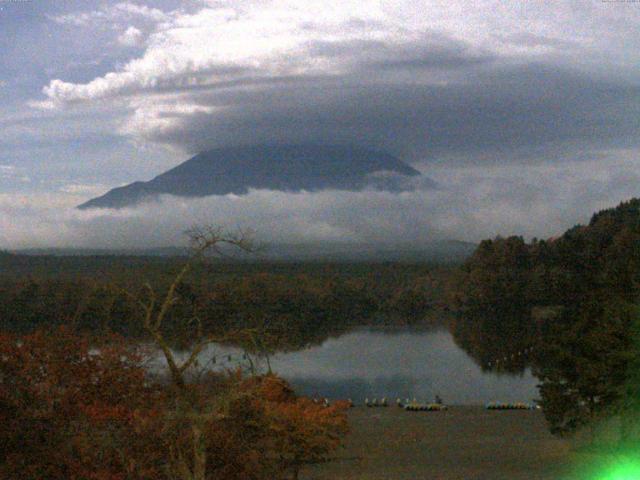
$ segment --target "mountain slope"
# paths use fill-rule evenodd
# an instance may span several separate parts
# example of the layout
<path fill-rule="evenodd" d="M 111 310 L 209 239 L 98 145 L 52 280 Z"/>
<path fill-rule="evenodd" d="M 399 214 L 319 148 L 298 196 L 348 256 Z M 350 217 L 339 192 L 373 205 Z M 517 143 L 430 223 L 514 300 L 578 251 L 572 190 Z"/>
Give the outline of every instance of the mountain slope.
<path fill-rule="evenodd" d="M 259 146 L 222 148 L 201 153 L 147 182 L 135 182 L 129 185 L 113 189 L 102 196 L 88 201 L 78 207 L 82 209 L 95 208 L 121 208 L 134 205 L 162 194 L 169 194 L 187 197 L 198 197 L 211 195 L 244 194 L 251 188 L 287 191 L 312 191 L 325 189 L 358 190 L 368 186 L 389 190 L 402 190 L 403 180 L 420 175 L 418 171 L 391 155 L 358 147 L 301 145 L 283 146 Z"/>

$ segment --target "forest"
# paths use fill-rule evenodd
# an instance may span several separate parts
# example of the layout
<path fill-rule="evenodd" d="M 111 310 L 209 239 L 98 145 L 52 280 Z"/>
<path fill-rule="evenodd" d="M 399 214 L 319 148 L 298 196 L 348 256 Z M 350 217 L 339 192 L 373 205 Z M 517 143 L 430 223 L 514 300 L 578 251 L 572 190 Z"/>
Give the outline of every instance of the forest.
<path fill-rule="evenodd" d="M 184 326 L 197 317 L 206 333 L 218 334 L 241 329 L 258 329 L 278 342 L 275 346 L 281 350 L 300 348 L 360 324 L 445 324 L 444 315 L 447 308 L 444 294 L 453 266 L 416 263 L 390 263 L 258 262 L 209 259 L 193 265 L 193 272 L 176 286 L 176 299 L 167 315 L 165 327 L 178 346 L 189 339 L 179 337 L 187 330 Z M 131 338 L 144 336 L 141 319 L 143 313 L 136 298 L 150 285 L 159 292 L 165 291 L 189 257 L 36 257 L 4 253 L 0 258 L 0 330 L 26 334 L 41 327 L 64 324 L 84 333 L 97 336 L 115 332 Z"/>
<path fill-rule="evenodd" d="M 640 390 L 640 328 L 639 304 L 640 286 L 640 199 L 634 199 L 594 214 L 588 225 L 577 225 L 555 239 L 526 241 L 521 237 L 498 238 L 483 241 L 456 274 L 449 296 L 452 306 L 457 312 L 452 328 L 456 340 L 487 370 L 518 372 L 529 366 L 540 382 L 540 399 L 551 432 L 561 435 L 567 435 L 608 418 L 620 417 L 620 441 L 625 442 L 637 438 Z"/>

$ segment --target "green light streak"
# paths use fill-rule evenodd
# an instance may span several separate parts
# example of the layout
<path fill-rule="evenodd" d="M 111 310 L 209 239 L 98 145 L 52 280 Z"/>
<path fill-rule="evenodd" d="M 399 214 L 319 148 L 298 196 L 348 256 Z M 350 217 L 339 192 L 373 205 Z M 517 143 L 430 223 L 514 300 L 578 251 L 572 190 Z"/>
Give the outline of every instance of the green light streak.
<path fill-rule="evenodd" d="M 620 463 L 613 466 L 605 470 L 605 472 L 597 477 L 597 480 L 640 480 L 640 459 L 636 460 L 625 459 Z"/>
<path fill-rule="evenodd" d="M 574 469 L 574 474 L 570 476 L 570 480 L 640 480 L 640 456 L 637 451 L 624 450 L 624 452 L 612 453 L 608 454 L 604 452 L 600 455 L 596 455 L 599 459 L 591 457 L 591 460 L 582 463 L 581 466 L 576 465 L 577 469 Z"/>

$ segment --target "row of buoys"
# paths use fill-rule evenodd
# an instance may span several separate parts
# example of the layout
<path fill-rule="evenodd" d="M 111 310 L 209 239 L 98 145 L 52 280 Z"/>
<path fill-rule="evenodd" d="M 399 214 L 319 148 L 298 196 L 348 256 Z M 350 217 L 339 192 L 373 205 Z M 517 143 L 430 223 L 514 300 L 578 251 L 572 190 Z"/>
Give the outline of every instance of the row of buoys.
<path fill-rule="evenodd" d="M 539 409 L 540 407 L 536 405 L 520 402 L 512 403 L 490 402 L 484 407 L 488 410 L 528 410 Z"/>
<path fill-rule="evenodd" d="M 447 404 L 446 406 L 438 396 L 437 401 L 429 403 L 430 402 L 420 403 L 415 397 L 411 400 L 407 398 L 404 401 L 399 398 L 396 399 L 396 405 L 401 408 L 407 411 L 444 411 L 448 409 Z M 485 405 L 485 410 L 529 410 L 540 409 L 539 405 L 520 402 L 511 403 L 497 402 L 491 402 Z M 366 398 L 364 404 L 367 408 L 380 407 L 386 407 L 389 405 L 387 400 L 384 396 L 381 400 Z M 331 406 L 331 401 L 327 398 L 319 399 L 314 397 L 313 402 L 319 405 L 321 404 L 325 407 Z M 356 406 L 351 398 L 347 400 L 349 408 Z"/>
<path fill-rule="evenodd" d="M 442 404 L 431 403 L 427 404 L 415 403 L 411 403 L 403 407 L 407 411 L 443 411 L 447 410 L 447 406 Z"/>
<path fill-rule="evenodd" d="M 413 410 L 424 410 L 429 411 L 444 410 L 446 407 L 438 395 L 435 402 L 428 402 L 422 403 L 418 402 L 416 398 L 412 400 L 406 399 L 404 401 L 399 398 L 396 401 L 396 405 L 401 408 Z M 371 399 L 367 397 L 364 401 L 364 406 L 369 408 L 382 407 L 388 407 L 389 403 L 386 397 L 379 399 L 375 398 Z M 326 406 L 330 406 L 330 401 L 326 398 L 322 400 L 316 399 L 312 400 L 317 404 L 322 403 Z M 355 403 L 350 399 L 347 400 L 349 407 L 354 407 Z"/>
<path fill-rule="evenodd" d="M 439 396 L 436 396 L 436 402 L 428 402 L 422 403 L 418 402 L 416 398 L 410 401 L 408 398 L 403 402 L 399 397 L 396 401 L 396 405 L 401 408 L 405 409 L 407 411 L 442 411 L 447 409 L 446 404 L 445 406 Z"/>
<path fill-rule="evenodd" d="M 320 405 L 320 404 L 325 407 L 330 407 L 331 405 L 331 401 L 327 398 L 320 399 L 316 398 L 311 399 L 316 405 Z M 345 400 L 349 408 L 353 408 L 355 405 L 352 399 L 348 398 L 350 399 Z"/>
<path fill-rule="evenodd" d="M 403 401 L 399 398 L 396 399 L 396 405 L 401 408 L 405 408 L 410 405 L 417 406 L 429 406 L 433 407 L 429 409 L 423 408 L 423 410 L 437 410 L 436 406 L 444 406 L 441 399 L 437 396 L 435 402 L 431 402 L 419 403 L 416 399 L 410 400 L 408 398 Z M 369 408 L 380 407 L 388 407 L 389 403 L 385 396 L 379 400 L 375 398 L 371 399 L 365 397 L 364 405 Z M 350 406 L 354 406 L 352 401 L 349 398 Z"/>
<path fill-rule="evenodd" d="M 375 397 L 371 400 L 368 399 L 370 398 L 366 398 L 364 402 L 366 407 L 386 407 L 388 406 L 388 402 L 386 398 L 384 397 L 378 401 Z"/>
<path fill-rule="evenodd" d="M 403 401 L 399 398 L 396 399 L 396 405 L 399 407 L 403 408 L 407 405 L 412 404 L 417 404 L 419 403 L 415 396 L 412 400 L 409 400 L 409 398 L 407 398 Z M 436 404 L 443 405 L 444 403 L 440 396 L 436 394 L 434 402 L 425 401 L 424 404 Z"/>

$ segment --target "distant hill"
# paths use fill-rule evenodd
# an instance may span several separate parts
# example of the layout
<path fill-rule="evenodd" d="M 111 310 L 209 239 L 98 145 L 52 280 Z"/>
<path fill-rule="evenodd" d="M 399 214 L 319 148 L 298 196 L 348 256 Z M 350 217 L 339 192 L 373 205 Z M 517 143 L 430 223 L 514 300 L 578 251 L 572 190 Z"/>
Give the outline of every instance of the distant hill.
<path fill-rule="evenodd" d="M 266 189 L 284 191 L 314 191 L 326 189 L 355 190 L 371 187 L 386 190 L 405 190 L 404 182 L 407 178 L 419 176 L 419 172 L 390 154 L 358 147 L 340 146 L 290 145 L 286 146 L 259 146 L 222 148 L 201 153 L 147 182 L 140 181 L 110 190 L 106 194 L 79 205 L 79 209 L 102 208 L 121 208 L 138 204 L 164 194 L 186 197 L 201 197 L 210 195 L 245 194 L 250 189 Z"/>
<path fill-rule="evenodd" d="M 473 243 L 455 240 L 441 240 L 428 242 L 419 245 L 405 245 L 326 242 L 319 244 L 290 244 L 268 245 L 263 254 L 265 258 L 276 260 L 291 261 L 341 261 L 374 262 L 378 261 L 391 262 L 424 262 L 440 264 L 461 263 L 473 253 L 477 245 Z"/>
<path fill-rule="evenodd" d="M 244 262 L 277 261 L 292 262 L 305 261 L 367 262 L 388 261 L 399 261 L 441 263 L 456 263 L 464 261 L 476 248 L 477 244 L 456 240 L 438 240 L 418 245 L 387 245 L 331 242 L 300 244 L 276 244 L 264 245 L 264 249 L 259 253 L 240 257 Z M 28 257 L 50 257 L 120 257 L 124 258 L 179 257 L 189 254 L 185 247 L 163 247 L 165 248 L 129 249 L 46 248 L 18 250 L 15 255 L 8 254 L 6 259 L 28 261 Z M 2 265 L 2 256 L 0 252 L 0 268 Z"/>

